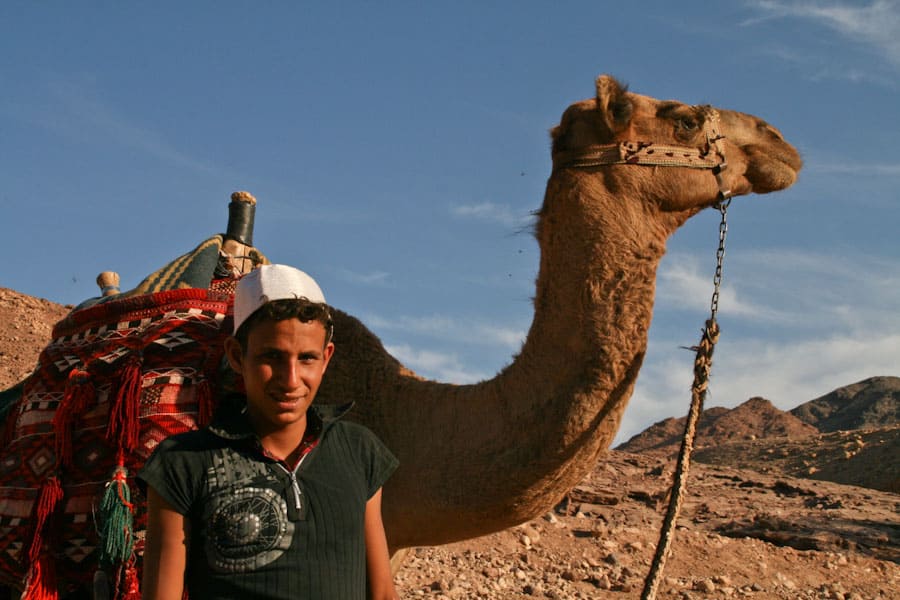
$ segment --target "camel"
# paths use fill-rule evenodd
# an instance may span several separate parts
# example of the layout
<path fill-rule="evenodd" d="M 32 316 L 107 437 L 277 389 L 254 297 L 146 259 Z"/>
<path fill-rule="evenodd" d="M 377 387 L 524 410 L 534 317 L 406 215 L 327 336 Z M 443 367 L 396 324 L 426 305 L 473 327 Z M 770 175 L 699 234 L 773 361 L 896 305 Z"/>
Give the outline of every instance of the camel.
<path fill-rule="evenodd" d="M 614 438 L 646 352 L 654 299 L 656 271 L 670 236 L 693 215 L 716 204 L 724 185 L 735 195 L 772 192 L 793 185 L 803 161 L 775 128 L 749 114 L 660 100 L 627 91 L 615 78 L 604 75 L 596 79 L 596 97 L 570 105 L 551 134 L 554 166 L 535 228 L 541 254 L 534 301 L 535 315 L 520 354 L 493 379 L 468 386 L 425 381 L 397 362 L 359 321 L 339 310 L 336 316 L 336 353 L 319 394 L 320 402 L 356 401 L 352 417 L 374 430 L 399 457 L 401 465 L 384 490 L 384 520 L 392 549 L 444 544 L 503 530 L 545 513 L 586 476 Z M 708 169 L 650 164 L 595 164 L 594 158 L 612 152 L 618 158 L 620 142 L 643 142 L 694 150 L 693 155 L 713 155 L 709 136 L 716 113 L 722 139 L 715 142 L 728 161 L 718 180 Z"/>
<path fill-rule="evenodd" d="M 384 489 L 384 521 L 391 549 L 399 557 L 406 548 L 444 544 L 500 531 L 545 513 L 587 475 L 615 436 L 645 355 L 654 299 L 656 271 L 670 236 L 692 216 L 730 196 L 777 191 L 792 186 L 802 165 L 800 156 L 775 128 L 749 114 L 660 100 L 633 93 L 611 76 L 597 77 L 595 97 L 571 105 L 551 132 L 553 167 L 534 231 L 542 251 L 534 301 L 535 317 L 519 355 L 493 379 L 468 386 L 427 381 L 399 363 L 361 322 L 340 310 L 335 310 L 335 353 L 316 402 L 334 404 L 356 403 L 348 417 L 370 427 L 400 459 L 400 466 Z M 88 374 L 74 369 L 68 373 L 66 414 L 51 416 L 57 437 L 67 435 L 88 389 Z M 227 266 L 237 274 L 254 265 L 268 260 L 254 250 L 247 231 L 222 247 L 238 261 Z M 113 404 L 122 423 L 129 423 L 128 404 L 108 396 L 90 418 L 113 421 Z M 106 430 L 126 451 L 127 430 L 120 424 Z M 49 556 L 40 544 L 43 516 L 29 552 Z M 56 484 L 45 484 L 38 492 L 42 499 L 58 498 Z M 256 200 L 238 197 L 239 212 L 248 212 Z M 102 287 L 112 289 L 118 282 L 101 273 Z M 46 516 L 54 512 L 40 501 L 33 505 Z M 216 249 L 209 240 L 197 249 Z M 130 293 L 148 294 L 141 285 Z M 64 467 L 73 457 L 59 456 Z M 148 287 L 163 275 L 146 279 Z"/>

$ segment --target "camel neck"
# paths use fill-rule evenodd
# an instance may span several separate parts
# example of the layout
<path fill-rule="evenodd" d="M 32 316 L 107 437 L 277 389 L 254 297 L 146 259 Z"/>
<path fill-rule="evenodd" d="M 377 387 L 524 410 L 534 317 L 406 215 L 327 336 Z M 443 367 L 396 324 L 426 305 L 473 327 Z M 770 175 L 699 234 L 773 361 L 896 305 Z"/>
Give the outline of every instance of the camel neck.
<path fill-rule="evenodd" d="M 573 407 L 556 397 L 560 389 L 578 392 L 582 409 L 588 410 L 590 405 L 609 406 L 610 394 L 624 386 L 630 388 L 646 349 L 654 299 L 656 270 L 663 255 L 668 232 L 658 225 L 659 219 L 647 205 L 609 193 L 603 188 L 586 189 L 567 180 L 556 194 L 551 180 L 548 190 L 548 200 L 541 212 L 537 233 L 542 252 L 535 299 L 535 317 L 519 359 L 523 366 L 521 376 L 528 377 L 528 373 L 541 373 L 542 381 L 532 381 L 529 387 L 540 389 L 551 405 Z M 553 370 L 537 367 L 548 364 L 556 365 Z M 557 374 L 551 381 L 546 378 L 548 371 Z"/>
<path fill-rule="evenodd" d="M 641 213 L 646 209 L 595 189 L 590 200 L 569 191 L 552 194 L 552 179 L 547 192 L 555 206 L 544 205 L 536 233 L 542 252 L 535 299 L 535 317 L 520 355 L 494 379 L 470 386 L 441 386 L 438 394 L 432 383 L 405 379 L 401 395 L 415 400 L 404 435 L 417 435 L 418 422 L 427 418 L 442 423 L 442 449 L 433 449 L 436 463 L 452 461 L 473 480 L 480 480 L 477 505 L 451 487 L 433 492 L 433 501 L 453 514 L 464 514 L 474 522 L 487 517 L 499 527 L 513 525 L 558 500 L 558 490 L 574 487 L 612 440 L 633 387 L 646 350 L 653 305 L 655 272 L 663 253 L 665 237 L 661 230 L 636 234 L 633 228 L 659 221 Z M 448 541 L 460 534 L 460 519 L 448 534 Z M 478 475 L 485 470 L 493 473 L 489 482 Z M 602 207 L 586 215 L 583 206 Z M 568 182 L 566 190 L 579 189 Z M 434 433 L 421 424 L 427 436 Z"/>

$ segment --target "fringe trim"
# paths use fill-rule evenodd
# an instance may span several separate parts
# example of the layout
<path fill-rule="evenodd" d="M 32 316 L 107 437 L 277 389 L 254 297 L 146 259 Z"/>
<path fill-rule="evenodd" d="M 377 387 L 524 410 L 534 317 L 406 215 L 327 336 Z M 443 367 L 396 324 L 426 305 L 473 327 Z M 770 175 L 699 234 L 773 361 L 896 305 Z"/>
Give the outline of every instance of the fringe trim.
<path fill-rule="evenodd" d="M 26 588 L 19 600 L 59 600 L 59 592 L 56 579 L 55 567 L 53 560 L 45 554 L 42 554 L 38 561 L 34 562 L 31 567 Z"/>
<path fill-rule="evenodd" d="M 114 600 L 141 600 L 140 584 L 136 567 L 133 560 L 123 567 L 120 580 L 122 585 L 115 591 Z"/>
<path fill-rule="evenodd" d="M 45 544 L 44 531 L 48 519 L 56 510 L 64 497 L 64 492 L 56 475 L 47 479 L 41 488 L 33 509 L 32 519 L 34 527 L 30 543 L 23 554 L 29 574 L 25 591 L 22 596 L 22 600 L 55 600 L 59 597 L 56 580 L 54 561 L 43 549 Z"/>
<path fill-rule="evenodd" d="M 89 372 L 75 368 L 69 372 L 63 399 L 57 409 L 52 421 L 53 428 L 55 432 L 55 448 L 58 464 L 62 466 L 71 466 L 73 447 L 73 431 L 76 420 L 88 409 L 95 398 L 95 390 Z"/>
<path fill-rule="evenodd" d="M 38 498 L 34 506 L 32 518 L 34 525 L 32 539 L 24 556 L 32 563 L 36 562 L 40 555 L 43 544 L 43 530 L 49 517 L 57 508 L 65 495 L 59 480 L 56 476 L 51 476 L 45 481 L 40 490 Z"/>
<path fill-rule="evenodd" d="M 125 363 L 121 369 L 118 385 L 110 408 L 109 421 L 106 433 L 107 440 L 121 450 L 131 453 L 137 448 L 139 441 L 140 425 L 139 420 L 142 385 L 142 357 L 140 352 L 135 352 L 127 356 Z"/>

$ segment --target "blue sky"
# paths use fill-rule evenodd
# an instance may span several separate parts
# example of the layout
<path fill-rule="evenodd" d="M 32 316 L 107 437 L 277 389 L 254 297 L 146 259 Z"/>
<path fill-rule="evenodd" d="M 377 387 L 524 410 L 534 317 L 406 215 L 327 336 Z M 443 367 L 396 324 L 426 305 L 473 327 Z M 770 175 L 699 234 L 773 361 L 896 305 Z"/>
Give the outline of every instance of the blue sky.
<path fill-rule="evenodd" d="M 531 320 L 538 251 L 530 230 L 550 169 L 548 132 L 569 103 L 592 96 L 594 77 L 609 72 L 642 94 L 751 112 L 776 125 L 803 153 L 807 165 L 796 185 L 783 193 L 739 198 L 732 204 L 720 320 L 722 327 L 708 405 L 732 406 L 761 395 L 785 409 L 871 375 L 900 375 L 900 201 L 900 156 L 892 149 L 900 137 L 900 1 L 849 2 L 777 1 L 612 3 L 564 1 L 556 2 L 3 2 L 0 6 L 0 194 L 6 252 L 0 285 L 65 304 L 97 295 L 94 278 L 102 270 L 117 270 L 125 288 L 225 226 L 229 193 L 246 188 L 259 198 L 255 242 L 272 260 L 302 267 L 319 279 L 331 303 L 363 319 L 404 364 L 429 378 L 464 383 L 491 377 L 517 353 Z M 673 237 L 659 273 L 657 302 L 647 358 L 617 441 L 621 441 L 658 420 L 687 413 L 692 355 L 679 347 L 695 344 L 709 305 L 719 214 L 711 212 L 695 217 Z"/>

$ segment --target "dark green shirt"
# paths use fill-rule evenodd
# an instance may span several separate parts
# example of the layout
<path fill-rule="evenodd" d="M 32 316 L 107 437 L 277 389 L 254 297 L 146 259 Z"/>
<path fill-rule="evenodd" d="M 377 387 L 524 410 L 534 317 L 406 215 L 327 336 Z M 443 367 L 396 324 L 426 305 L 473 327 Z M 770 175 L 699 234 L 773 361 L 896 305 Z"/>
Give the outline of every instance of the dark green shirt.
<path fill-rule="evenodd" d="M 318 442 L 293 471 L 285 464 L 264 455 L 257 439 L 243 415 L 215 422 L 207 428 L 170 437 L 159 445 L 138 476 L 189 520 L 191 528 L 186 584 L 191 599 L 326 599 L 345 600 L 365 598 L 366 578 L 364 519 L 366 501 L 378 490 L 397 467 L 398 461 L 371 431 L 358 424 L 324 418 L 310 408 L 309 425 L 322 428 Z"/>

